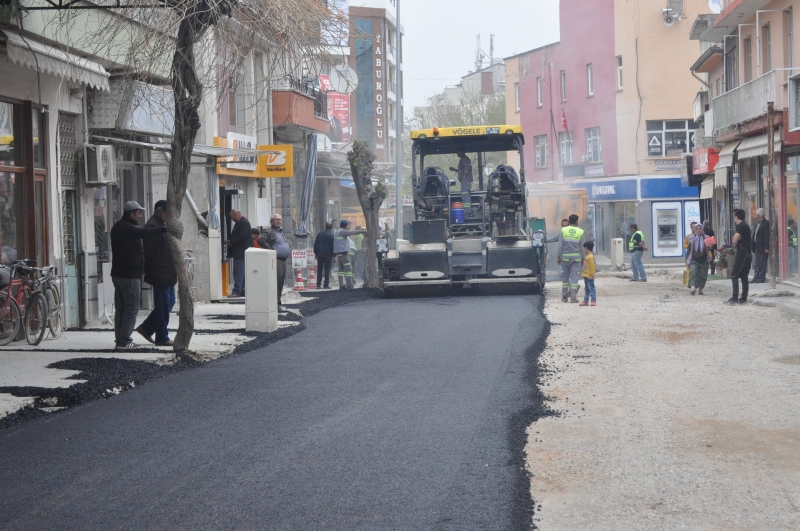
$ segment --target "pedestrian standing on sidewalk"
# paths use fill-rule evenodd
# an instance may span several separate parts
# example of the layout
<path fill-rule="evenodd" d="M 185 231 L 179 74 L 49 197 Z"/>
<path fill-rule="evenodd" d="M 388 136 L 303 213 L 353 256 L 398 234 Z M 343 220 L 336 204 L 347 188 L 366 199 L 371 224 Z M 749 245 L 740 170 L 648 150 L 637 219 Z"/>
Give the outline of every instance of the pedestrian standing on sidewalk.
<path fill-rule="evenodd" d="M 317 281 L 319 284 L 319 289 L 330 289 L 329 283 L 333 253 L 334 238 L 332 229 L 334 228 L 330 223 L 326 223 L 325 230 L 317 234 L 314 244 L 314 251 L 317 262 Z"/>
<path fill-rule="evenodd" d="M 129 201 L 124 204 L 122 217 L 112 228 L 110 234 L 112 253 L 112 263 L 111 276 L 115 291 L 114 300 L 115 306 L 114 325 L 116 349 L 130 349 L 138 347 L 131 338 L 140 307 L 141 285 L 145 267 L 142 239 L 161 236 L 167 232 L 166 225 L 162 223 L 159 227 L 140 228 L 137 223 L 143 218 L 144 210 L 136 201 Z"/>
<path fill-rule="evenodd" d="M 557 262 L 561 267 L 562 293 L 562 302 L 568 302 L 577 303 L 577 292 L 579 288 L 578 281 L 584 256 L 584 231 L 577 226 L 579 218 L 575 213 L 568 217 L 569 225 L 561 229 L 562 234 L 557 253 Z"/>
<path fill-rule="evenodd" d="M 143 245 L 145 265 L 144 281 L 152 286 L 153 300 L 153 308 L 147 319 L 135 330 L 149 342 L 159 346 L 173 346 L 173 341 L 169 339 L 168 326 L 170 315 L 176 301 L 175 288 L 178 280 L 176 270 L 169 247 L 167 234 L 161 234 L 157 237 L 148 238 L 143 241 Z M 163 227 L 166 221 L 166 215 L 167 201 L 159 200 L 155 205 L 153 216 L 145 224 L 145 228 L 156 228 Z"/>
<path fill-rule="evenodd" d="M 339 289 L 353 290 L 355 286 L 355 281 L 350 256 L 349 237 L 356 234 L 363 234 L 367 231 L 353 231 L 347 230 L 348 223 L 345 219 L 340 222 L 340 229 L 334 234 L 334 254 L 337 260 L 338 270 Z"/>
<path fill-rule="evenodd" d="M 789 267 L 788 276 L 791 277 L 795 275 L 796 271 L 798 247 L 798 236 L 797 223 L 791 216 L 788 220 L 788 233 Z"/>
<path fill-rule="evenodd" d="M 579 306 L 588 306 L 591 297 L 591 306 L 596 306 L 596 291 L 595 282 L 596 266 L 593 251 L 594 243 L 590 241 L 584 243 L 583 246 L 585 255 L 583 265 L 582 277 L 583 277 L 585 286 L 584 293 L 584 301 L 579 304 Z"/>
<path fill-rule="evenodd" d="M 735 257 L 734 264 L 731 271 L 732 291 L 732 296 L 727 302 L 733 304 L 746 304 L 749 290 L 748 275 L 751 267 L 752 259 L 752 243 L 751 230 L 748 224 L 744 221 L 745 217 L 745 212 L 741 209 L 735 209 L 733 212 L 736 231 L 732 240 L 735 251 Z M 739 299 L 739 279 L 741 279 L 742 287 L 742 294 Z"/>
<path fill-rule="evenodd" d="M 710 269 L 711 275 L 714 275 L 716 267 L 715 254 L 717 250 L 717 244 L 715 243 L 710 246 L 707 245 L 709 252 L 709 259 Z M 703 224 L 703 230 L 706 238 L 713 238 L 716 240 L 714 231 L 711 226 L 711 222 L 707 219 Z"/>
<path fill-rule="evenodd" d="M 253 242 L 252 243 L 252 247 L 256 248 L 260 248 L 260 246 L 257 241 L 260 235 L 260 230 L 257 228 L 252 228 L 251 231 L 252 238 Z"/>
<path fill-rule="evenodd" d="M 280 311 L 282 304 L 282 294 L 286 272 L 286 261 L 291 255 L 291 248 L 282 230 L 282 216 L 279 214 L 274 214 L 270 220 L 270 226 L 262 230 L 261 235 L 257 241 L 262 248 L 276 251 L 277 296 L 278 302 L 278 308 Z"/>
<path fill-rule="evenodd" d="M 699 292 L 699 295 L 703 295 L 703 290 L 707 281 L 708 273 L 708 248 L 705 242 L 706 237 L 702 225 L 698 224 L 695 227 L 695 234 L 690 236 L 686 262 L 690 270 L 689 279 L 689 284 L 692 296 Z"/>
<path fill-rule="evenodd" d="M 765 217 L 765 209 L 759 208 L 756 213 L 757 219 L 755 226 L 752 231 L 752 251 L 754 254 L 754 264 L 753 268 L 754 276 L 750 283 L 766 283 L 766 278 L 768 257 L 770 252 L 769 245 L 770 233 L 769 222 Z"/>
<path fill-rule="evenodd" d="M 683 248 L 686 252 L 687 251 L 689 247 L 689 240 L 695 233 L 695 228 L 697 224 L 697 222 L 692 221 L 690 225 L 690 230 L 686 235 L 683 244 Z"/>
<path fill-rule="evenodd" d="M 642 254 L 647 248 L 645 244 L 644 236 L 643 232 L 639 230 L 637 223 L 631 223 L 629 227 L 632 234 L 629 243 L 629 251 L 631 255 L 630 265 L 633 273 L 633 277 L 630 281 L 639 282 L 647 282 L 647 277 L 642 261 Z"/>
<path fill-rule="evenodd" d="M 228 239 L 224 241 L 228 248 L 229 256 L 233 259 L 234 265 L 233 269 L 234 287 L 232 292 L 228 297 L 241 297 L 245 296 L 245 251 L 252 246 L 252 231 L 250 223 L 238 210 L 235 209 L 230 211 L 230 218 L 235 223 Z"/>
<path fill-rule="evenodd" d="M 353 263 L 355 277 L 365 282 L 365 261 L 364 240 L 365 236 L 362 234 L 358 234 L 351 237 L 352 240 L 355 244 L 355 259 Z M 356 231 L 364 229 L 360 226 L 356 226 Z"/>

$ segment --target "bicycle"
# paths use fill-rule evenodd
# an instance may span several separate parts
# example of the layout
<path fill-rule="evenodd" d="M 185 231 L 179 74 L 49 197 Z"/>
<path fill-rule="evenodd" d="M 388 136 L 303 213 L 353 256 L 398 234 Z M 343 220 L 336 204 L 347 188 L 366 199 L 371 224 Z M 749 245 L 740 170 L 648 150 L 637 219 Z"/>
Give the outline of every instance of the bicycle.
<path fill-rule="evenodd" d="M 54 266 L 49 266 L 42 268 L 34 268 L 40 273 L 40 277 L 36 282 L 37 286 L 41 286 L 41 292 L 44 294 L 48 304 L 48 317 L 47 322 L 51 337 L 56 338 L 60 336 L 63 330 L 61 315 L 61 301 L 58 288 L 52 284 L 56 274 L 56 270 Z"/>
<path fill-rule="evenodd" d="M 0 291 L 0 346 L 9 344 L 16 339 L 21 323 L 24 329 L 26 341 L 32 345 L 38 345 L 42 340 L 46 330 L 49 311 L 47 299 L 43 293 L 36 291 L 37 283 L 32 277 L 36 262 L 32 260 L 20 260 L 11 264 L 10 271 L 7 275 L 2 275 L 4 283 L 7 279 L 7 286 Z"/>

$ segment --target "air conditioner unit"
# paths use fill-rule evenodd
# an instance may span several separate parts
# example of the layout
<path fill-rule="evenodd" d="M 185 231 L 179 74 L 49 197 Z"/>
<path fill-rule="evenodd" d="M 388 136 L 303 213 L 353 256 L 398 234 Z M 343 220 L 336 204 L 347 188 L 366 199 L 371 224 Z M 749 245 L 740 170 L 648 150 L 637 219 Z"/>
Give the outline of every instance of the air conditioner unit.
<path fill-rule="evenodd" d="M 582 162 L 584 163 L 591 162 L 591 157 L 587 155 L 582 157 Z"/>
<path fill-rule="evenodd" d="M 107 145 L 84 145 L 84 173 L 85 183 L 87 187 L 97 187 L 111 184 L 116 182 L 116 172 L 114 152 L 113 146 Z"/>

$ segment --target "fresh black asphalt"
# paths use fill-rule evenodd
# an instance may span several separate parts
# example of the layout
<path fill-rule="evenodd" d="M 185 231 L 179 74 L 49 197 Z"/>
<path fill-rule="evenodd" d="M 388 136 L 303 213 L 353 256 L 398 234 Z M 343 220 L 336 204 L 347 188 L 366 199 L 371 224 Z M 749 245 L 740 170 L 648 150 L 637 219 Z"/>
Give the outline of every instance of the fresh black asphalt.
<path fill-rule="evenodd" d="M 153 380 L 110 399 L 92 402 L 49 418 L 35 419 L 0 433 L 0 529 L 122 529 L 419 530 L 529 529 L 532 509 L 522 452 L 526 426 L 542 413 L 541 398 L 535 389 L 536 359 L 547 330 L 540 296 L 494 296 L 369 300 L 321 312 L 309 318 L 303 332 L 263 348 Z"/>

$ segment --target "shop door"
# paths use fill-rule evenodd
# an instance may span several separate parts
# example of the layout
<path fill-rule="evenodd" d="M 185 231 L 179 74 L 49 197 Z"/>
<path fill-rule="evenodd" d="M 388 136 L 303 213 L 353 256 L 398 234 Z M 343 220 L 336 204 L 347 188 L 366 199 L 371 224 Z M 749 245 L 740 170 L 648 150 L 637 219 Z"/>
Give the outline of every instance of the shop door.
<path fill-rule="evenodd" d="M 78 214 L 77 178 L 78 144 L 76 135 L 78 115 L 59 112 L 58 123 L 57 140 L 61 182 L 63 188 L 61 209 L 62 213 L 63 278 L 64 282 L 61 299 L 65 305 L 64 312 L 64 320 L 67 328 L 81 326 L 81 285 L 80 278 L 82 273 L 78 265 L 78 254 L 76 250 L 80 248 L 78 227 L 76 221 Z"/>
<path fill-rule="evenodd" d="M 77 204 L 77 195 L 75 190 L 64 190 L 63 195 L 62 213 L 63 233 L 64 270 L 65 284 L 64 289 L 65 293 L 62 297 L 66 305 L 65 319 L 67 328 L 80 326 L 81 307 L 80 284 L 80 272 L 78 267 L 76 250 L 79 245 L 77 226 L 75 222 L 78 213 Z"/>

